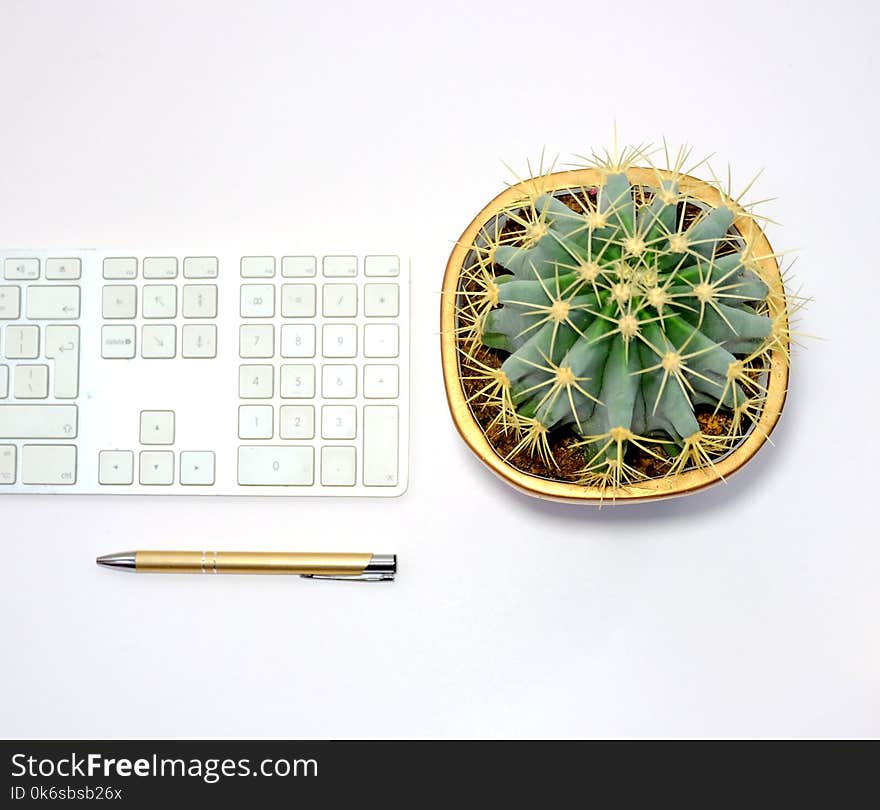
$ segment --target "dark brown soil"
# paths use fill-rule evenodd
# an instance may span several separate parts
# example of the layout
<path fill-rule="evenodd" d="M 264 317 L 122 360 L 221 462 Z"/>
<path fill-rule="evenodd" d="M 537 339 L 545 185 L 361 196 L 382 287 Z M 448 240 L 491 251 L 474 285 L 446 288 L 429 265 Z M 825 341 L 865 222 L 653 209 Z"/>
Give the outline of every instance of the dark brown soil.
<path fill-rule="evenodd" d="M 582 440 L 573 430 L 566 428 L 551 432 L 548 436 L 551 457 L 556 461 L 555 465 L 546 463 L 538 453 L 531 454 L 528 450 L 523 449 L 511 456 L 518 442 L 510 433 L 506 433 L 498 426 L 489 425 L 497 411 L 483 399 L 477 397 L 471 400 L 473 414 L 496 453 L 518 470 L 543 478 L 575 482 L 584 469 L 586 458 L 583 448 L 576 445 Z M 647 445 L 650 453 L 631 445 L 628 450 L 627 462 L 648 477 L 662 477 L 668 470 L 667 465 L 651 453 L 663 457 L 665 453 L 662 445 Z M 730 415 L 723 413 L 714 414 L 712 409 L 697 407 L 696 418 L 702 430 L 709 435 L 724 435 L 729 431 L 732 421 Z M 480 346 L 474 358 L 492 368 L 499 368 L 507 355 L 505 352 Z M 483 384 L 479 380 L 465 379 L 462 383 L 466 398 L 472 399 Z"/>

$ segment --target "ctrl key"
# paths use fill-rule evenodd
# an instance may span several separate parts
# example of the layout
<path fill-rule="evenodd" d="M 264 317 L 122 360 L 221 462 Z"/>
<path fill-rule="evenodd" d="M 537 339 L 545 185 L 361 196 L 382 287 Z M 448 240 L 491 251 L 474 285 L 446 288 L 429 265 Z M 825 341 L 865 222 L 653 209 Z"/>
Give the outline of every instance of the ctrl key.
<path fill-rule="evenodd" d="M 76 447 L 72 445 L 24 445 L 22 449 L 22 483 L 30 485 L 72 485 L 76 483 L 76 464 L 77 456 Z"/>

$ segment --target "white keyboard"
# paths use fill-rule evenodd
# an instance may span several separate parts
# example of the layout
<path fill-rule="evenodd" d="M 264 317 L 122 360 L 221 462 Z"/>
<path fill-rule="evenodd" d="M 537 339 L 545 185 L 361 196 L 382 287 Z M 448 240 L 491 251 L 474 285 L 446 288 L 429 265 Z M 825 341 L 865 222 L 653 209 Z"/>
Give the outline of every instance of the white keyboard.
<path fill-rule="evenodd" d="M 396 255 L 311 255 L 141 251 L 0 251 L 0 492 L 156 494 L 397 496 L 406 489 L 408 473 L 409 391 L 409 270 Z"/>

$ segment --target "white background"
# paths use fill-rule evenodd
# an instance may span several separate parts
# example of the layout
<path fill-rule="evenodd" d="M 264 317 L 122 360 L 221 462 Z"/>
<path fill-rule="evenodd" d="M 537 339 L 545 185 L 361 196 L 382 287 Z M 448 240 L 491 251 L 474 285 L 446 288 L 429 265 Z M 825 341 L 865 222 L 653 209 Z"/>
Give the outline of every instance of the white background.
<path fill-rule="evenodd" d="M 1 0 L 0 16 L 0 241 L 9 247 L 215 245 L 227 240 L 296 245 L 337 240 L 341 251 L 378 240 L 413 259 L 413 426 L 411 490 L 398 501 L 9 496 L 0 500 L 2 666 L 0 670 L 0 735 L 35 737 L 692 736 L 880 735 L 880 551 L 875 524 L 877 480 L 877 132 L 876 4 L 864 2 L 792 3 L 554 3 L 24 2 Z M 818 336 L 794 357 L 790 398 L 775 440 L 731 483 L 681 500 L 599 510 L 531 501 L 491 477 L 458 439 L 447 412 L 439 364 L 438 291 L 451 242 L 508 177 L 502 159 L 521 169 L 544 148 L 564 157 L 609 144 L 615 120 L 624 140 L 687 140 L 743 181 L 766 166 L 754 196 L 779 196 L 763 212 L 786 224 L 768 232 L 776 248 L 798 250 L 797 278 L 814 301 L 800 327 Z M 397 551 L 402 561 L 397 584 L 369 586 L 273 578 L 131 577 L 95 568 L 97 553 L 162 546 Z"/>

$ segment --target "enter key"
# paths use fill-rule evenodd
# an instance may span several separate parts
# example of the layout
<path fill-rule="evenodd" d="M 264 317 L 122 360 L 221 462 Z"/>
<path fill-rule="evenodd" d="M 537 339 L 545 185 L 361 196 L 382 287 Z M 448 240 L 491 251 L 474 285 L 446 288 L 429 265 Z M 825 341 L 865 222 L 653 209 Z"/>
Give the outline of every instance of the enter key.
<path fill-rule="evenodd" d="M 46 357 L 54 361 L 54 396 L 58 399 L 74 399 L 78 396 L 79 384 L 79 366 L 80 332 L 79 327 L 74 325 L 51 325 L 46 327 Z"/>

